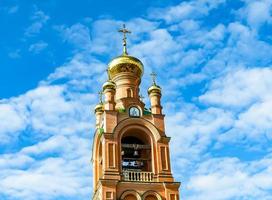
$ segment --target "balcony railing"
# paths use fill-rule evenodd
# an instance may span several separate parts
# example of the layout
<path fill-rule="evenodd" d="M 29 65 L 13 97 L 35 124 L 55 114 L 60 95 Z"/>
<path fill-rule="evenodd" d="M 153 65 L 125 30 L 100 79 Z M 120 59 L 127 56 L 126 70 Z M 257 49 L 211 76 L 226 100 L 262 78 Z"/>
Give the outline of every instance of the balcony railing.
<path fill-rule="evenodd" d="M 144 182 L 153 182 L 154 180 L 154 174 L 151 172 L 135 171 L 124 170 L 123 173 L 123 180 L 126 181 Z"/>

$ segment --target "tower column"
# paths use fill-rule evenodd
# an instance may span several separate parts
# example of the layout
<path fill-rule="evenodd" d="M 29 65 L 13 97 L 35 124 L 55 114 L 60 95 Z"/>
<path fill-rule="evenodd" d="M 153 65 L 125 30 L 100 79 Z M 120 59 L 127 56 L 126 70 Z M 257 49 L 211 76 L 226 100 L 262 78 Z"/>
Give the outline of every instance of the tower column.
<path fill-rule="evenodd" d="M 125 72 L 123 72 L 114 77 L 113 79 L 116 84 L 116 98 L 115 98 L 117 103 L 118 104 L 118 101 L 125 98 L 139 98 L 139 85 L 140 81 L 139 77 L 138 77 L 133 74 Z M 117 107 L 119 106 L 117 104 Z"/>
<path fill-rule="evenodd" d="M 151 104 L 151 110 L 152 114 L 162 114 L 162 107 L 160 102 L 161 96 L 160 88 L 154 88 L 157 87 L 159 86 L 152 86 L 153 88 L 150 88 L 149 92 L 148 92 Z"/>
<path fill-rule="evenodd" d="M 94 113 L 95 111 L 96 123 L 96 130 L 98 127 L 99 129 L 102 121 L 102 116 L 104 111 L 103 108 L 103 104 L 101 101 L 95 108 L 95 109 Z"/>
<path fill-rule="evenodd" d="M 116 86 L 114 82 L 110 80 L 109 80 L 103 84 L 103 92 L 105 96 L 105 100 L 104 109 L 107 110 L 115 110 L 115 100 Z"/>
<path fill-rule="evenodd" d="M 152 86 L 148 89 L 148 93 L 150 100 L 151 106 L 151 110 L 152 114 L 162 114 L 161 97 L 161 90 L 160 86 L 157 85 L 155 81 L 156 75 L 155 73 L 151 73 L 152 78 L 153 82 Z"/>
<path fill-rule="evenodd" d="M 103 90 L 100 94 L 100 103 L 95 107 L 96 123 L 96 131 L 94 139 L 93 157 L 94 175 L 94 191 L 93 200 L 152 200 L 179 200 L 179 189 L 180 183 L 175 181 L 172 175 L 171 170 L 169 148 L 169 142 L 170 138 L 165 135 L 164 116 L 162 113 L 161 98 L 162 94 L 161 89 L 155 82 L 155 73 L 151 74 L 153 78 L 153 84 L 149 87 L 148 92 L 151 104 L 151 111 L 146 107 L 139 94 L 139 88 L 144 70 L 143 63 L 137 58 L 127 54 L 126 34 L 131 32 L 124 26 L 118 31 L 123 33 L 123 51 L 122 55 L 115 58 L 108 64 L 108 79 L 103 85 Z M 102 102 L 102 96 L 104 93 L 104 102 Z"/>

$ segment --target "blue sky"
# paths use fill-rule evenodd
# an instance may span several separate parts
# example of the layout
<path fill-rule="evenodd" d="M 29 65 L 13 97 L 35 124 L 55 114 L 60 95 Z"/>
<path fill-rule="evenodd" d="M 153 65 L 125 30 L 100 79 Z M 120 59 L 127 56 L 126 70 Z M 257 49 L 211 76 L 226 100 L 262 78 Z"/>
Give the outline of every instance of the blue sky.
<path fill-rule="evenodd" d="M 156 0 L 144 1 L 90 1 L 86 0 L 74 1 L 6 1 L 0 2 L 0 165 L 0 199 L 15 200 L 19 199 L 38 200 L 89 199 L 92 191 L 92 172 L 90 161 L 92 137 L 94 130 L 94 122 L 93 109 L 98 101 L 97 92 L 107 77 L 105 71 L 108 62 L 121 53 L 121 36 L 116 31 L 124 22 L 133 33 L 128 38 L 128 53 L 141 59 L 145 66 L 145 73 L 142 80 L 141 92 L 145 97 L 145 104 L 149 106 L 146 90 L 151 83 L 149 75 L 154 70 L 158 75 L 158 83 L 163 89 L 163 109 L 166 116 L 166 134 L 172 137 L 171 145 L 172 167 L 176 180 L 182 181 L 181 198 L 192 200 L 253 200 L 257 199 L 270 200 L 272 195 L 272 111 L 272 53 L 272 0 L 221 0 L 169 1 Z"/>

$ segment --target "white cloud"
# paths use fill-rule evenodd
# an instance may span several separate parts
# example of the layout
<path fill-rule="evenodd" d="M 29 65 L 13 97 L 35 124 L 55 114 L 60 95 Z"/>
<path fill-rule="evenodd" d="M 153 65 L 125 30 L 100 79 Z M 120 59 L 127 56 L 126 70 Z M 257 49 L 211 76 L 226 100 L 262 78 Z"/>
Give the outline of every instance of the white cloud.
<path fill-rule="evenodd" d="M 8 195 L 14 198 L 35 200 L 38 199 L 52 199 L 60 197 L 65 197 L 84 198 L 84 196 L 89 195 L 90 187 L 88 179 L 91 177 L 84 177 L 81 175 L 82 171 L 82 167 L 77 160 L 67 161 L 61 158 L 49 158 L 42 161 L 36 161 L 36 166 L 27 170 L 2 170 L 1 177 L 1 181 L 0 185 L 2 189 L 2 194 Z M 89 163 L 83 163 L 86 165 Z M 75 167 L 79 167 L 76 170 Z"/>
<path fill-rule="evenodd" d="M 90 127 L 86 121 L 87 113 L 82 105 L 77 108 L 80 104 L 80 95 L 77 102 L 73 100 L 73 96 L 69 96 L 69 94 L 65 95 L 65 88 L 58 86 L 43 86 L 33 91 L 28 93 L 28 97 L 31 99 L 31 103 L 29 106 L 31 110 L 31 124 L 34 130 L 38 131 L 45 134 L 71 134 L 77 131 L 87 131 Z M 82 109 L 82 112 L 80 116 L 76 117 L 80 110 Z M 85 118 L 85 120 L 82 119 Z"/>
<path fill-rule="evenodd" d="M 186 197 L 190 200 L 199 200 L 206 199 L 211 197 L 215 200 L 240 199 L 246 199 L 251 200 L 259 198 L 267 200 L 271 199 L 271 194 L 270 196 L 269 191 L 272 186 L 272 178 L 271 167 L 272 161 L 271 157 L 267 157 L 259 160 L 260 161 L 244 162 L 236 158 L 216 158 L 210 159 L 204 162 L 199 164 L 198 168 L 190 179 L 188 185 L 188 189 L 191 194 Z"/>
<path fill-rule="evenodd" d="M 149 17 L 153 19 L 162 19 L 166 21 L 168 23 L 178 22 L 185 19 L 199 18 L 200 17 L 207 16 L 211 10 L 215 9 L 226 2 L 225 0 L 220 0 L 216 1 L 210 0 L 199 0 L 195 1 L 183 2 L 176 6 L 169 7 L 165 9 L 155 9 L 151 12 Z"/>
<path fill-rule="evenodd" d="M 200 27 L 200 25 L 198 21 L 190 19 L 186 20 L 182 20 L 179 24 L 177 24 L 170 26 L 170 30 L 172 31 L 176 31 L 181 30 L 185 32 L 190 32 L 198 30 Z"/>
<path fill-rule="evenodd" d="M 211 106 L 221 107 L 223 109 L 228 109 L 235 117 L 235 121 L 232 128 L 225 134 L 220 136 L 218 140 L 221 142 L 232 142 L 239 141 L 241 138 L 249 140 L 251 142 L 265 143 L 272 139 L 271 131 L 272 132 L 271 121 L 272 123 L 272 116 L 270 110 L 272 100 L 272 96 L 270 92 L 272 89 L 272 82 L 271 80 L 272 72 L 271 68 L 250 68 L 248 69 L 242 68 L 240 69 L 231 71 L 224 76 L 217 79 L 213 80 L 208 88 L 207 92 L 200 96 L 199 100 Z"/>
<path fill-rule="evenodd" d="M 1 103 L 1 100 L 0 103 L 0 143 L 6 143 L 8 142 L 10 137 L 15 137 L 18 135 L 18 131 L 19 131 L 25 128 L 26 124 L 26 120 L 27 121 L 24 115 L 21 114 L 19 110 L 16 110 L 16 107 L 7 103 Z"/>
<path fill-rule="evenodd" d="M 35 155 L 43 153 L 49 153 L 53 152 L 64 151 L 64 148 L 67 148 L 67 143 L 68 145 L 69 141 L 65 136 L 60 135 L 56 135 L 49 138 L 48 140 L 40 142 L 32 146 L 30 146 L 26 147 L 21 150 L 22 153 L 31 155 Z"/>
<path fill-rule="evenodd" d="M 72 44 L 78 49 L 84 49 L 89 50 L 90 48 L 91 42 L 90 33 L 88 27 L 85 26 L 79 23 L 77 24 L 75 24 L 70 27 L 61 26 L 57 26 L 56 29 L 62 34 L 63 40 Z"/>
<path fill-rule="evenodd" d="M 177 49 L 176 43 L 174 41 L 172 37 L 167 30 L 163 29 L 158 29 L 148 33 L 150 34 L 148 40 L 144 41 L 144 40 L 130 48 L 130 52 L 134 55 L 141 58 L 144 63 L 148 66 L 152 66 L 161 67 L 171 62 L 175 53 L 176 53 Z M 172 55 L 171 57 L 169 56 Z"/>
<path fill-rule="evenodd" d="M 42 11 L 41 10 L 37 10 L 31 18 L 32 23 L 25 31 L 25 35 L 28 36 L 33 36 L 38 34 L 46 23 L 46 22 L 51 18 Z"/>
<path fill-rule="evenodd" d="M 35 200 L 38 199 L 52 199 L 62 197 L 67 197 L 77 199 L 84 198 L 90 195 L 91 189 L 90 162 L 89 164 L 90 144 L 91 142 L 89 138 L 85 139 L 76 134 L 70 137 L 58 136 L 54 136 L 37 144 L 23 148 L 21 151 L 11 154 L 5 154 L 0 156 L 0 166 L 1 170 L 0 175 L 0 179 L 1 195 L 6 195 L 13 199 L 15 198 Z"/>
<path fill-rule="evenodd" d="M 229 106 L 240 107 L 247 106 L 257 101 L 263 101 L 267 99 L 270 99 L 271 95 L 269 91 L 272 91 L 272 80 L 271 78 L 272 74 L 272 70 L 269 68 L 254 68 L 250 69 L 241 69 L 230 71 L 227 75 L 212 81 L 207 92 L 198 98 L 199 100 L 209 104 L 215 104 L 219 106 Z"/>
<path fill-rule="evenodd" d="M 47 43 L 43 41 L 40 41 L 36 43 L 30 45 L 29 50 L 29 51 L 34 53 L 37 54 L 39 53 L 46 48 L 47 48 L 48 44 Z"/>
<path fill-rule="evenodd" d="M 244 8 L 240 10 L 239 14 L 242 18 L 245 17 L 248 24 L 252 27 L 257 29 L 265 23 L 271 23 L 272 21 L 272 15 L 271 17 L 272 11 L 271 12 L 272 6 L 272 2 L 269 0 L 263 0 L 257 1 L 253 0 L 255 1 L 246 1 L 246 5 L 247 4 Z"/>
<path fill-rule="evenodd" d="M 22 154 L 5 154 L 0 156 L 0 168 L 1 170 L 12 169 L 23 169 L 31 164 L 32 164 L 36 161 L 28 155 Z"/>
<path fill-rule="evenodd" d="M 48 76 L 48 82 L 53 82 L 53 81 L 61 79 L 66 78 L 73 80 L 77 80 L 81 79 L 82 80 L 91 79 L 93 75 L 100 74 L 107 71 L 106 70 L 106 65 L 92 56 L 86 54 L 82 54 L 78 53 L 80 54 L 75 54 L 73 58 L 67 63 L 66 63 L 58 68 L 53 73 Z"/>
<path fill-rule="evenodd" d="M 122 45 L 121 47 L 122 41 L 122 36 L 117 32 L 118 28 L 122 26 L 123 22 L 122 21 L 107 19 L 100 19 L 102 20 L 98 20 L 94 21 L 91 27 L 92 43 L 91 51 L 99 55 L 104 55 L 106 54 L 112 56 L 110 57 L 115 57 L 121 54 L 122 52 Z"/>
<path fill-rule="evenodd" d="M 0 106 L 0 124 L 1 142 L 7 142 L 16 141 L 19 134 L 24 134 L 25 127 L 26 128 L 30 129 L 32 133 L 32 139 L 37 138 L 46 138 L 52 135 L 65 135 L 74 134 L 75 132 L 79 132 L 85 136 L 88 132 L 88 131 L 93 125 L 89 123 L 90 116 L 89 115 L 88 109 L 94 99 L 95 95 L 83 94 L 77 94 L 68 90 L 63 86 L 46 86 L 44 85 L 32 90 L 21 96 L 4 101 Z"/>
<path fill-rule="evenodd" d="M 172 152 L 175 157 L 179 157 L 188 158 L 192 162 L 196 159 L 198 159 L 200 155 L 206 151 L 213 141 L 226 129 L 232 126 L 233 122 L 233 117 L 231 113 L 220 109 L 212 108 L 207 109 L 202 111 L 198 109 L 192 105 L 187 105 L 183 103 L 182 111 L 177 111 L 177 109 L 172 109 L 176 112 L 167 112 L 166 125 L 167 134 L 173 138 L 175 138 L 171 143 L 171 147 L 176 150 Z"/>

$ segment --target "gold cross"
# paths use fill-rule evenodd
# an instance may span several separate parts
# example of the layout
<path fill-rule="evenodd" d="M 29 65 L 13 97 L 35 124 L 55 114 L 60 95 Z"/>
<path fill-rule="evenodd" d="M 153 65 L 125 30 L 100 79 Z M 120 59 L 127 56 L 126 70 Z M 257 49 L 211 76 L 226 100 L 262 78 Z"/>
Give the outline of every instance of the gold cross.
<path fill-rule="evenodd" d="M 103 103 L 102 99 L 103 95 L 103 93 L 104 92 L 100 91 L 98 92 L 99 96 L 100 103 Z"/>
<path fill-rule="evenodd" d="M 157 74 L 154 72 L 153 72 L 150 74 L 152 78 L 153 85 L 156 85 L 156 80 Z"/>
<path fill-rule="evenodd" d="M 127 45 L 126 39 L 127 39 L 126 35 L 127 33 L 131 33 L 132 32 L 127 29 L 126 28 L 125 24 L 123 24 L 123 27 L 117 31 L 123 33 L 123 54 L 125 55 L 129 54 L 127 52 L 126 44 Z"/>

